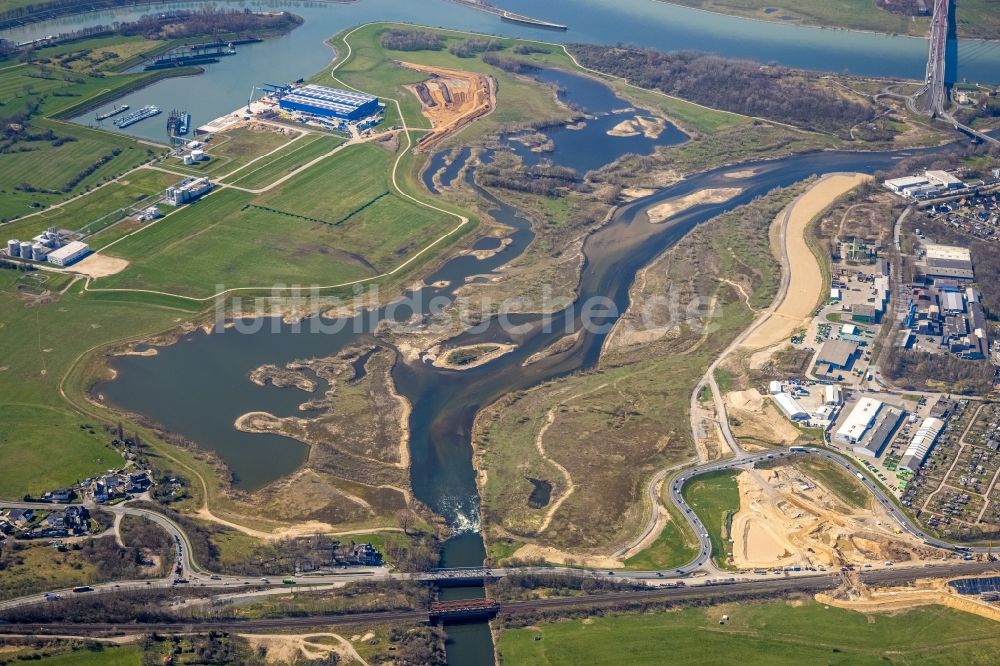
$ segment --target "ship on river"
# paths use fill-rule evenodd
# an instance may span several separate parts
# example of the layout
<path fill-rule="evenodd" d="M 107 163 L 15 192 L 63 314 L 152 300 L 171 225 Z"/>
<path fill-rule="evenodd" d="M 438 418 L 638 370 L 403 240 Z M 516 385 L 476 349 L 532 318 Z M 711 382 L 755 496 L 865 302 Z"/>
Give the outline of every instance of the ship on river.
<path fill-rule="evenodd" d="M 95 115 L 95 120 L 99 122 L 125 112 L 131 107 L 127 104 L 124 104 L 120 106 L 115 106 L 112 110 L 104 113 Z"/>
<path fill-rule="evenodd" d="M 161 113 L 160 109 L 153 105 L 148 105 L 122 118 L 115 120 L 114 123 L 118 128 L 122 129 L 146 119 L 157 115 Z"/>
<path fill-rule="evenodd" d="M 172 136 L 182 136 L 188 133 L 191 123 L 191 115 L 186 111 L 181 111 L 173 110 L 168 114 L 167 125 L 168 134 Z"/>
<path fill-rule="evenodd" d="M 567 31 L 568 27 L 566 25 L 554 23 L 507 11 L 503 11 L 500 16 L 502 21 L 533 27 L 559 31 Z"/>

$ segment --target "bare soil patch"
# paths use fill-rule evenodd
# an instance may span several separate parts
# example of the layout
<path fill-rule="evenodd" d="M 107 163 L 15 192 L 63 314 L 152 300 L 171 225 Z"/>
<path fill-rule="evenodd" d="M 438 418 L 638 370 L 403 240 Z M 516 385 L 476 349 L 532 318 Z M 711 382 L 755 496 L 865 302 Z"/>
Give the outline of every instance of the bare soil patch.
<path fill-rule="evenodd" d="M 456 133 L 475 120 L 491 112 L 495 107 L 496 82 L 490 77 L 477 73 L 399 62 L 404 67 L 431 75 L 428 80 L 406 87 L 420 100 L 423 114 L 431 121 L 433 129 L 418 142 L 418 150 L 427 150 Z"/>
<path fill-rule="evenodd" d="M 92 278 L 97 278 L 109 276 L 119 273 L 129 266 L 128 260 L 94 253 L 86 257 L 72 266 L 71 268 L 73 272 L 77 272 Z"/>

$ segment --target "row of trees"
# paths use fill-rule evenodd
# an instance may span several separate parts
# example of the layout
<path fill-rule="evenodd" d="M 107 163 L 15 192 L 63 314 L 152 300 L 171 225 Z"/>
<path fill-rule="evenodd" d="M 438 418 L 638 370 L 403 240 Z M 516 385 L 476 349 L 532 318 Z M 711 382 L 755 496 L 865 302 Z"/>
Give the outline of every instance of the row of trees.
<path fill-rule="evenodd" d="M 464 58 L 468 58 L 480 53 L 490 52 L 503 50 L 503 45 L 499 40 L 491 39 L 470 39 L 453 45 L 449 47 L 448 51 L 453 55 Z"/>
<path fill-rule="evenodd" d="M 381 45 L 387 49 L 401 51 L 418 51 L 425 50 L 438 51 L 444 49 L 444 40 L 440 35 L 420 30 L 388 30 L 381 36 Z"/>
<path fill-rule="evenodd" d="M 875 113 L 873 107 L 848 100 L 811 82 L 803 73 L 787 68 L 693 52 L 662 52 L 651 49 L 624 47 L 610 48 L 575 43 L 570 50 L 584 66 L 625 78 L 635 85 L 657 90 L 715 108 L 787 123 L 806 128 L 844 134 L 854 125 L 874 118 Z"/>

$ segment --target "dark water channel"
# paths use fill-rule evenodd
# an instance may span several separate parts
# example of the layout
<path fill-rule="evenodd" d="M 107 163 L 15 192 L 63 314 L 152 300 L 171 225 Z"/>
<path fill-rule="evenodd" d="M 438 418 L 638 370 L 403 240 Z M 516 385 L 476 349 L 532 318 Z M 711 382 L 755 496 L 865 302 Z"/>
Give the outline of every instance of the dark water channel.
<path fill-rule="evenodd" d="M 484 331 L 462 334 L 461 344 L 503 339 L 517 342 L 518 349 L 486 365 L 462 371 L 439 369 L 424 363 L 397 363 L 393 373 L 399 391 L 411 402 L 411 484 L 416 497 L 447 519 L 455 534 L 442 547 L 441 566 L 481 566 L 485 553 L 479 530 L 479 502 L 471 460 L 470 433 L 476 412 L 497 397 L 596 364 L 606 332 L 628 304 L 628 288 L 637 271 L 698 224 L 777 188 L 791 185 L 812 175 L 840 171 L 870 172 L 890 167 L 899 154 L 824 152 L 714 170 L 692 177 L 619 209 L 610 223 L 587 238 L 578 303 L 601 296 L 612 306 L 596 330 L 585 330 L 570 349 L 523 368 L 522 361 L 581 326 L 576 304 L 551 316 L 546 327 L 541 316 L 515 317 L 524 329 L 511 333 L 493 325 Z M 143 415 L 217 453 L 230 466 L 239 488 L 253 490 L 291 472 L 304 462 L 307 447 L 286 437 L 238 432 L 231 424 L 241 414 L 259 409 L 280 416 L 296 414 L 303 395 L 299 391 L 256 386 L 247 379 L 248 373 L 261 365 L 331 355 L 371 334 L 382 318 L 405 322 L 416 312 L 426 314 L 472 276 L 490 273 L 522 253 L 533 237 L 529 223 L 511 207 L 481 192 L 494 205 L 493 217 L 511 227 L 509 246 L 488 260 L 457 256 L 425 279 L 428 286 L 387 307 L 362 313 L 349 320 L 308 320 L 296 326 L 273 319 L 246 321 L 220 332 L 188 334 L 154 356 L 125 356 L 112 360 L 118 378 L 97 388 L 111 403 Z M 587 124 L 595 130 L 548 130 L 557 148 L 544 157 L 582 173 L 628 152 L 650 152 L 657 142 L 676 142 L 681 136 L 669 125 L 659 139 L 643 139 L 643 145 L 606 134 L 600 113 L 629 106 L 603 86 L 577 76 L 551 75 L 565 96 L 600 118 Z M 743 192 L 727 203 L 696 206 L 678 215 L 670 224 L 649 225 L 642 210 L 664 200 L 713 187 L 741 187 Z M 492 664 L 492 643 L 487 623 L 472 623 L 449 629 L 449 664 Z M 441 154 L 433 158 L 428 175 L 443 169 L 442 181 L 449 184 L 470 154 L 465 150 L 447 167 Z M 441 592 L 447 598 L 483 595 L 483 588 L 448 588 Z M 754 170 L 749 177 L 727 178 L 727 172 Z M 314 323 L 328 329 L 346 323 L 339 332 L 314 330 Z M 621 122 L 609 112 L 607 122 Z"/>

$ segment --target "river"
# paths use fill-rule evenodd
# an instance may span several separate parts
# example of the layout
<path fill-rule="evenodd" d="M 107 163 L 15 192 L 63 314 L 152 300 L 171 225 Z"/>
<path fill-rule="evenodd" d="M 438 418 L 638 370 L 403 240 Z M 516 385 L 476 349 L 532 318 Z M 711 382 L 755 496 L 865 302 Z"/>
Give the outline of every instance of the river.
<path fill-rule="evenodd" d="M 533 0 L 498 0 L 503 7 L 568 24 L 568 33 L 547 31 L 501 22 L 496 16 L 443 0 L 360 0 L 352 4 L 285 2 L 214 2 L 223 7 L 249 7 L 262 10 L 286 9 L 304 17 L 305 23 L 285 36 L 238 47 L 238 54 L 207 66 L 208 75 L 165 80 L 116 100 L 138 108 L 147 104 L 190 111 L 195 127 L 232 111 L 245 102 L 256 84 L 287 82 L 316 73 L 330 61 L 333 53 L 323 40 L 344 29 L 371 21 L 399 21 L 549 41 L 634 44 L 668 50 L 703 50 L 806 69 L 846 71 L 858 74 L 923 79 L 927 46 L 924 39 L 781 24 L 728 17 L 651 0 L 549 0 L 541 5 Z M 0 37 L 22 41 L 99 24 L 132 20 L 156 10 L 196 8 L 200 2 L 135 7 L 73 16 L 0 33 Z M 1000 42 L 963 40 L 956 44 L 959 76 L 975 81 L 1000 83 Z M 165 122 L 162 115 L 118 131 L 108 120 L 102 127 L 165 143 Z M 82 124 L 94 124 L 93 110 L 75 119 Z"/>
<path fill-rule="evenodd" d="M 232 329 L 217 334 L 193 333 L 154 356 L 126 356 L 113 360 L 118 379 L 98 388 L 112 403 L 142 413 L 216 451 L 233 469 L 244 488 L 258 487 L 301 465 L 305 447 L 287 438 L 241 433 L 230 426 L 237 415 L 259 409 L 279 415 L 293 415 L 301 398 L 297 391 L 253 386 L 246 374 L 258 365 L 333 354 L 372 330 L 379 317 L 358 316 L 359 335 L 348 325 L 338 334 L 309 333 L 274 318 L 253 335 Z M 584 332 L 571 350 L 523 368 L 520 363 L 581 324 L 573 308 L 556 314 L 549 333 L 537 325 L 512 339 L 519 349 L 485 366 L 460 372 L 438 369 L 423 363 L 397 364 L 393 374 L 399 390 L 413 405 L 411 420 L 411 485 L 416 496 L 445 518 L 458 535 L 446 542 L 441 556 L 446 566 L 479 566 L 485 554 L 478 533 L 478 496 L 471 462 L 470 433 L 476 412 L 498 396 L 596 364 L 606 331 Z M 607 297 L 621 313 L 628 307 L 628 288 L 636 271 L 699 223 L 778 187 L 790 185 L 814 174 L 835 171 L 870 171 L 890 167 L 897 154 L 827 152 L 756 163 L 753 177 L 729 178 L 725 173 L 746 169 L 746 165 L 710 171 L 693 177 L 619 209 L 611 223 L 590 236 L 585 244 L 586 266 L 580 282 L 580 298 Z M 530 227 L 515 209 L 480 192 L 495 204 L 494 217 L 513 228 L 509 248 L 484 262 L 465 255 L 450 261 L 425 279 L 427 283 L 447 282 L 449 286 L 427 287 L 409 296 L 423 308 L 436 297 L 446 297 L 469 276 L 485 274 L 512 260 L 532 239 Z M 679 215 L 671 225 L 650 225 L 639 212 L 659 201 L 712 187 L 740 187 L 744 191 L 728 203 L 698 206 Z M 478 642 L 489 643 L 486 626 L 465 625 L 453 636 L 455 663 L 480 663 L 457 658 Z M 552 154 L 561 166 L 581 167 L 570 158 L 591 159 L 577 144 Z M 485 332 L 461 335 L 462 343 L 506 338 L 493 326 Z M 572 95 L 575 81 L 590 84 L 589 80 L 565 75 L 559 83 Z M 413 312 L 408 303 L 393 311 L 392 318 L 404 322 Z M 567 133 L 563 141 L 590 143 L 585 131 Z M 481 588 L 448 589 L 448 595 L 481 594 Z M 447 168 L 445 182 L 455 177 L 456 165 Z M 539 318 L 525 315 L 517 320 L 531 325 Z"/>
<path fill-rule="evenodd" d="M 338 30 L 367 21 L 388 18 L 535 38 L 609 42 L 624 41 L 666 48 L 709 48 L 731 55 L 752 56 L 794 66 L 823 68 L 832 63 L 859 73 L 919 77 L 923 72 L 924 41 L 914 39 L 803 28 L 720 17 L 647 0 L 624 0 L 616 5 L 614 21 L 599 0 L 554 0 L 545 4 L 544 18 L 571 24 L 571 31 L 564 35 L 499 23 L 496 17 L 438 0 L 414 3 L 385 0 L 363 0 L 355 5 L 285 6 L 307 18 L 303 26 L 284 37 L 241 48 L 240 54 L 208 67 L 206 76 L 160 82 L 125 100 L 189 109 L 199 124 L 239 106 L 254 83 L 291 80 L 321 69 L 331 56 L 321 40 Z M 305 458 L 306 446 L 281 436 L 243 434 L 232 427 L 233 420 L 246 411 L 261 410 L 281 416 L 296 414 L 300 396 L 294 391 L 255 386 L 246 374 L 261 364 L 330 355 L 372 331 L 376 318 L 359 315 L 358 334 L 348 325 L 337 334 L 307 333 L 273 318 L 253 334 L 235 329 L 213 334 L 193 333 L 153 355 L 115 358 L 116 380 L 98 388 L 114 404 L 141 413 L 217 452 L 230 466 L 240 487 L 254 489 L 299 467 Z M 519 349 L 485 366 L 461 372 L 437 369 L 427 364 L 397 364 L 393 374 L 400 392 L 411 401 L 411 482 L 415 495 L 447 520 L 457 533 L 443 547 L 442 564 L 449 566 L 481 565 L 485 553 L 478 532 L 478 498 L 471 461 L 470 432 L 476 411 L 497 397 L 596 364 L 605 334 L 617 315 L 609 316 L 603 331 L 585 331 L 570 350 L 523 368 L 521 362 L 579 325 L 578 313 L 572 308 L 555 315 L 555 325 L 546 331 L 535 325 L 515 338 Z M 898 154 L 827 152 L 757 163 L 751 177 L 727 178 L 726 172 L 747 169 L 747 164 L 699 174 L 617 210 L 612 221 L 587 239 L 584 248 L 586 262 L 580 283 L 580 299 L 608 297 L 620 314 L 628 307 L 628 288 L 636 271 L 698 224 L 778 187 L 791 185 L 814 174 L 842 171 L 870 172 L 891 166 Z M 516 257 L 533 239 L 529 224 L 514 209 L 484 194 L 496 206 L 494 217 L 512 227 L 511 244 L 502 252 L 484 261 L 465 256 L 450 260 L 425 282 L 447 281 L 448 287 L 426 287 L 410 295 L 421 310 L 434 296 L 446 297 L 469 276 L 491 272 Z M 600 150 L 594 150 L 595 132 L 557 129 L 549 130 L 556 149 L 543 157 L 583 172 L 629 151 L 649 152 L 653 145 L 608 141 L 602 129 Z M 711 187 L 740 187 L 743 193 L 726 203 L 697 206 L 682 213 L 669 225 L 649 225 L 640 211 L 660 201 Z M 492 662 L 492 644 L 486 623 L 452 629 L 449 640 L 449 664 L 479 664 Z M 585 78 L 550 72 L 569 96 L 603 119 L 621 100 Z M 19 39 L 82 25 L 128 19 L 150 10 L 142 9 L 77 17 L 23 29 Z M 968 70 L 995 77 L 1000 73 L 1000 51 L 989 43 L 972 59 Z M 132 126 L 143 136 L 161 139 L 158 120 Z M 494 327 L 483 333 L 462 335 L 462 343 L 504 337 Z M 530 13 L 533 4 L 523 0 L 505 0 L 504 5 Z M 659 141 L 670 144 L 684 137 L 671 125 Z M 482 588 L 447 589 L 447 596 L 482 594 Z M 445 181 L 454 178 L 467 153 L 441 174 Z M 405 321 L 412 311 L 407 304 L 390 315 Z M 519 320 L 534 324 L 538 317 L 524 316 Z M 433 170 L 444 165 L 438 155 Z"/>

